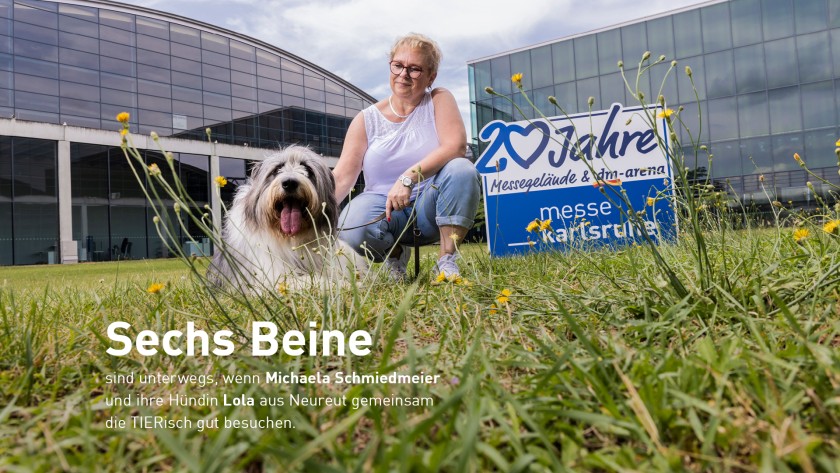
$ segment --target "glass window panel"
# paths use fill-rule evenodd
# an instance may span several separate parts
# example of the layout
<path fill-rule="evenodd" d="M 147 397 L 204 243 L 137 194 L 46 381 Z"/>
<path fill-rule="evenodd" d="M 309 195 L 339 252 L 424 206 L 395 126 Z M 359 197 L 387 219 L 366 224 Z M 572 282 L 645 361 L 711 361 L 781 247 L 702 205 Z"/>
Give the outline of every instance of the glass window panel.
<path fill-rule="evenodd" d="M 136 92 L 136 82 L 135 78 L 102 72 L 100 73 L 101 85 L 104 87 L 131 92 Z"/>
<path fill-rule="evenodd" d="M 22 138 L 13 138 L 13 166 L 15 177 L 14 195 L 15 199 L 30 197 L 56 197 L 56 141 Z"/>
<path fill-rule="evenodd" d="M 547 113 L 548 116 L 556 116 L 566 114 L 574 114 L 578 112 L 576 82 L 569 82 L 555 85 L 555 96 L 558 106 L 563 110 L 558 110 L 554 106 L 552 113 Z"/>
<path fill-rule="evenodd" d="M 766 93 L 764 92 L 742 95 L 738 96 L 738 111 L 740 134 L 743 137 L 749 137 L 769 134 L 769 111 Z"/>
<path fill-rule="evenodd" d="M 8 36 L 12 36 L 12 20 L 8 18 L 4 18 L 0 14 L 0 35 Z"/>
<path fill-rule="evenodd" d="M 303 67 L 295 62 L 288 59 L 283 58 L 282 61 L 281 66 L 284 71 L 289 71 L 296 72 L 302 74 L 303 72 Z M 280 58 L 276 56 L 269 53 L 265 53 L 266 56 L 264 56 L 260 59 L 266 64 L 275 65 L 276 67 L 275 61 L 280 61 Z"/>
<path fill-rule="evenodd" d="M 181 58 L 188 59 L 195 61 L 201 61 L 202 57 L 202 53 L 201 49 L 192 46 L 175 43 L 171 43 L 171 55 Z"/>
<path fill-rule="evenodd" d="M 245 60 L 236 58 L 231 58 L 230 62 L 232 71 L 238 72 L 243 74 L 252 75 L 256 75 L 256 64 L 252 61 Z"/>
<path fill-rule="evenodd" d="M 798 131 L 802 129 L 802 120 L 800 108 L 800 96 L 799 87 L 795 86 L 780 89 L 776 89 L 768 91 L 769 110 L 771 125 L 771 133 L 775 134 L 785 132 L 794 131 Z"/>
<path fill-rule="evenodd" d="M 833 126 L 837 124 L 835 115 L 834 92 L 833 81 L 826 81 L 801 86 L 802 102 L 802 106 L 804 113 L 804 128 L 808 129 Z"/>
<path fill-rule="evenodd" d="M 151 95 L 159 97 L 170 98 L 171 96 L 171 87 L 169 84 L 161 83 L 145 80 L 138 80 L 138 92 L 142 94 Z"/>
<path fill-rule="evenodd" d="M 62 97 L 60 100 L 60 109 L 62 114 L 73 115 L 83 117 L 98 118 L 100 114 L 99 100 L 94 101 L 77 99 Z"/>
<path fill-rule="evenodd" d="M 201 63 L 197 61 L 193 61 L 186 59 L 178 58 L 172 62 L 172 70 L 192 75 L 195 74 L 200 74 L 201 68 Z"/>
<path fill-rule="evenodd" d="M 138 95 L 138 107 L 141 108 L 153 111 L 171 113 L 171 99 L 165 97 L 161 97 L 139 94 Z"/>
<path fill-rule="evenodd" d="M 763 8 L 763 31 L 765 41 L 794 35 L 794 16 L 792 0 L 764 0 L 762 4 Z"/>
<path fill-rule="evenodd" d="M 172 121 L 171 113 L 165 113 L 149 110 L 140 109 L 138 112 L 138 122 L 143 125 L 147 125 L 163 127 L 171 127 Z"/>
<path fill-rule="evenodd" d="M 796 37 L 796 42 L 801 81 L 808 82 L 828 79 L 832 78 L 832 68 L 829 44 L 829 36 L 827 32 L 820 32 Z"/>
<path fill-rule="evenodd" d="M 227 82 L 231 81 L 230 80 L 230 69 L 223 67 L 219 67 L 204 63 L 206 64 L 202 64 L 202 75 L 207 78 L 210 78 Z"/>
<path fill-rule="evenodd" d="M 52 29 L 20 22 L 16 22 L 14 29 L 14 37 L 16 38 L 35 41 L 42 43 L 53 45 L 58 45 L 58 31 Z"/>
<path fill-rule="evenodd" d="M 137 32 L 139 34 L 150 36 L 167 40 L 169 39 L 169 23 L 165 21 L 140 16 L 136 18 Z"/>
<path fill-rule="evenodd" d="M 827 29 L 827 6 L 825 0 L 807 0 L 795 2 L 795 25 L 797 34 L 802 34 Z"/>
<path fill-rule="evenodd" d="M 503 56 L 491 59 L 492 84 L 491 85 L 496 92 L 502 94 L 511 94 L 511 73 L 509 57 L 508 55 Z"/>
<path fill-rule="evenodd" d="M 201 59 L 204 63 L 226 68 L 230 68 L 230 58 L 227 54 L 223 54 L 211 51 L 203 50 L 202 51 Z"/>
<path fill-rule="evenodd" d="M 664 54 L 669 61 L 675 58 L 673 27 L 673 20 L 671 16 L 651 20 L 647 22 L 647 41 L 648 47 L 654 57 Z"/>
<path fill-rule="evenodd" d="M 16 22 L 25 22 L 40 25 L 54 29 L 57 29 L 58 16 L 54 9 L 58 5 L 45 2 L 31 6 L 19 1 L 14 3 L 14 12 L 13 17 Z"/>
<path fill-rule="evenodd" d="M 75 67 L 67 65 L 60 65 L 60 79 L 63 81 L 87 84 L 94 86 L 98 86 L 100 82 L 99 79 L 99 71 Z"/>
<path fill-rule="evenodd" d="M 202 95 L 201 91 L 194 89 L 173 85 L 172 88 L 173 98 L 180 100 L 197 103 L 202 103 Z"/>
<path fill-rule="evenodd" d="M 264 90 L 258 90 L 258 100 L 261 102 L 273 104 L 278 105 L 282 105 L 282 97 L 281 93 L 277 92 L 272 92 Z"/>
<path fill-rule="evenodd" d="M 326 95 L 326 101 L 328 104 L 335 105 L 344 106 L 344 99 L 343 95 L 339 95 L 327 92 Z"/>
<path fill-rule="evenodd" d="M 281 67 L 281 58 L 275 54 L 262 50 L 258 49 L 256 52 L 257 58 L 257 63 L 267 65 L 274 67 Z M 302 67 L 299 66 L 290 62 L 288 66 L 283 68 L 291 68 L 288 70 L 294 70 L 302 74 Z"/>
<path fill-rule="evenodd" d="M 665 75 L 670 70 L 670 62 L 666 61 L 652 67 L 649 71 L 650 81 L 651 101 L 660 95 L 664 96 L 667 104 L 670 106 L 678 103 L 677 82 L 676 76 L 683 72 L 679 66 L 670 71 L 666 79 Z"/>
<path fill-rule="evenodd" d="M 202 85 L 202 80 L 200 76 L 173 71 L 171 76 L 173 86 L 177 85 L 178 86 L 186 87 L 196 89 L 201 89 Z"/>
<path fill-rule="evenodd" d="M 795 42 L 794 38 L 779 40 L 765 43 L 766 75 L 768 88 L 771 88 L 794 84 L 798 82 L 798 69 L 797 64 Z"/>
<path fill-rule="evenodd" d="M 101 55 L 124 60 L 132 61 L 136 61 L 136 48 L 129 46 L 110 42 L 104 40 L 100 40 L 99 50 Z"/>
<path fill-rule="evenodd" d="M 325 91 L 330 92 L 337 94 L 344 95 L 344 88 L 337 83 L 329 79 L 325 79 Z"/>
<path fill-rule="evenodd" d="M 730 28 L 729 5 L 726 3 L 719 3 L 701 9 L 701 19 L 703 30 L 703 43 L 704 51 L 708 53 L 725 49 L 730 49 L 732 46 L 732 36 Z"/>
<path fill-rule="evenodd" d="M 711 141 L 720 141 L 738 138 L 738 117 L 736 101 L 735 97 L 725 97 L 727 98 L 716 99 L 708 101 L 710 132 L 710 137 Z"/>
<path fill-rule="evenodd" d="M 13 91 L 10 89 L 4 89 L 0 88 L 0 107 L 9 108 L 13 107 L 14 103 L 13 96 Z M 7 81 L 5 83 L 11 83 L 12 73 L 3 71 L 5 72 L 0 72 L 0 83 L 4 83 L 3 81 Z M 7 115 L 0 115 L 6 118 Z"/>
<path fill-rule="evenodd" d="M 840 29 L 836 29 L 830 31 L 831 47 L 833 57 L 834 77 L 840 76 Z"/>
<path fill-rule="evenodd" d="M 221 81 L 207 78 L 203 78 L 203 87 L 205 91 L 214 93 L 219 94 L 230 95 L 231 85 L 228 81 Z"/>
<path fill-rule="evenodd" d="M 225 108 L 221 108 L 204 105 L 204 116 L 206 120 L 214 121 L 219 122 L 226 122 L 231 121 L 232 118 L 230 108 L 230 104 Z"/>
<path fill-rule="evenodd" d="M 598 75 L 597 48 L 596 38 L 593 34 L 588 36 L 578 37 L 573 40 L 574 47 L 575 67 L 576 78 L 581 79 Z M 507 83 L 510 84 L 510 74 L 507 74 Z M 494 80 L 497 80 L 495 71 L 494 69 Z"/>
<path fill-rule="evenodd" d="M 252 74 L 244 73 L 233 70 L 231 73 L 231 83 L 252 87 L 256 87 L 257 83 L 257 77 Z"/>
<path fill-rule="evenodd" d="M 13 240 L 12 225 L 2 225 L 0 228 L 0 265 L 11 265 L 14 263 L 13 254 Z M 9 203 L 0 203 L 0 221 L 7 222 L 12 222 L 12 205 L 10 201 Z M 0 10 L 2 10 L 2 6 L 0 6 Z"/>
<path fill-rule="evenodd" d="M 793 154 L 803 151 L 803 142 L 801 133 L 793 133 L 784 135 L 775 135 L 771 137 L 773 149 L 773 160 L 774 158 L 773 170 L 777 172 L 787 170 L 798 170 L 799 166 L 793 158 Z"/>
<path fill-rule="evenodd" d="M 59 31 L 71 33 L 97 38 L 99 31 L 99 25 L 95 22 L 88 21 L 71 17 L 64 15 L 59 15 Z"/>
<path fill-rule="evenodd" d="M 277 79 L 281 78 L 281 69 L 261 64 L 257 64 L 257 75 L 273 79 Z M 303 83 L 303 76 L 299 74 L 295 74 L 298 76 L 301 86 Z M 283 76 L 287 75 L 284 71 Z"/>
<path fill-rule="evenodd" d="M 186 189 L 189 196 L 200 206 L 209 201 L 209 157 L 206 156 L 181 153 L 178 159 L 180 163 L 179 170 L 180 177 Z"/>
<path fill-rule="evenodd" d="M 226 37 L 213 33 L 202 31 L 201 34 L 201 44 L 203 49 L 227 55 L 230 55 L 229 41 Z"/>
<path fill-rule="evenodd" d="M 706 91 L 709 98 L 734 95 L 735 91 L 735 77 L 732 51 L 722 51 L 717 53 L 713 53 L 706 56 L 705 60 L 707 64 L 714 65 L 705 69 L 706 77 Z"/>
<path fill-rule="evenodd" d="M 282 91 L 281 85 L 281 81 L 277 80 L 267 79 L 268 78 L 258 77 L 258 87 L 267 91 L 280 92 Z M 342 106 L 343 104 L 343 96 L 342 98 Z"/>
<path fill-rule="evenodd" d="M 100 88 L 96 86 L 67 82 L 60 82 L 60 96 L 76 99 L 92 101 L 98 103 L 100 99 Z M 97 111 L 97 117 L 98 115 L 98 109 Z"/>
<path fill-rule="evenodd" d="M 284 70 L 282 72 L 282 81 L 287 83 L 299 85 L 303 85 L 303 75 L 298 73 L 291 72 Z M 266 77 L 272 78 L 276 78 L 276 76 L 272 77 L 270 75 Z"/>
<path fill-rule="evenodd" d="M 307 87 L 304 90 L 305 95 L 304 96 L 308 101 L 312 101 L 325 102 L 326 98 L 325 97 L 325 92 L 320 90 L 311 89 Z M 522 94 L 516 94 L 520 96 Z"/>
<path fill-rule="evenodd" d="M 258 113 L 258 109 L 257 104 L 254 100 L 250 100 L 237 97 L 232 97 L 232 108 L 235 110 L 246 112 L 249 114 L 254 114 Z M 341 106 L 343 107 L 343 103 Z"/>
<path fill-rule="evenodd" d="M 170 42 L 166 40 L 139 34 L 137 36 L 137 47 L 143 49 L 160 53 L 169 54 L 170 49 L 169 48 Z"/>
<path fill-rule="evenodd" d="M 49 61 L 58 62 L 58 48 L 55 46 L 19 39 L 14 39 L 14 53 L 17 55 Z"/>
<path fill-rule="evenodd" d="M 739 143 L 737 140 L 711 144 L 710 151 L 714 156 L 711 168 L 711 173 L 712 177 L 720 177 L 739 176 L 743 174 Z"/>
<path fill-rule="evenodd" d="M 146 209 L 144 205 L 135 203 L 127 198 L 115 202 L 112 198 L 110 225 L 110 243 L 116 246 L 121 246 L 124 239 L 131 244 L 131 259 L 140 259 L 148 257 L 146 227 L 147 222 Z M 106 252 L 103 258 L 110 259 L 110 246 L 105 248 Z M 127 201 L 134 205 L 120 205 L 124 201 Z M 162 254 L 152 256 L 159 257 L 166 256 Z M 134 186 L 140 188 L 135 181 Z M 152 232 L 156 233 L 156 229 L 152 228 Z"/>
<path fill-rule="evenodd" d="M 99 117 L 98 109 L 100 108 L 96 103 L 97 112 L 96 117 L 85 117 L 69 115 L 62 113 L 59 121 L 68 125 L 89 128 L 102 128 L 102 123 Z M 108 121 L 113 124 L 113 119 Z"/>
<path fill-rule="evenodd" d="M 624 104 L 625 90 L 625 85 L 620 73 L 616 73 L 600 77 L 600 91 L 601 91 L 599 103 L 602 104 L 597 108 L 602 109 L 607 109 L 611 104 L 616 103 Z"/>
<path fill-rule="evenodd" d="M 621 29 L 621 39 L 623 50 L 623 59 L 630 64 L 637 64 L 641 59 L 644 53 L 649 50 L 647 43 L 647 35 L 645 23 L 641 22 L 623 27 Z M 658 59 L 658 55 L 653 57 Z M 611 68 L 609 71 L 616 70 Z"/>
<path fill-rule="evenodd" d="M 39 203 L 20 203 L 16 201 L 13 205 L 14 209 L 13 225 L 15 238 L 14 247 L 14 258 L 15 264 L 43 264 L 48 262 L 48 255 L 52 251 L 54 259 L 58 237 L 58 203 L 45 204 Z"/>
<path fill-rule="evenodd" d="M 552 86 L 534 90 L 533 95 L 533 101 L 537 108 L 546 116 L 554 116 L 559 114 L 554 105 L 548 101 L 548 97 L 554 95 L 554 87 Z"/>
<path fill-rule="evenodd" d="M 829 23 L 830 27 L 840 27 L 840 0 L 829 0 Z"/>
<path fill-rule="evenodd" d="M 595 97 L 595 102 L 591 110 L 599 110 L 603 108 L 601 103 L 599 103 L 600 92 L 599 87 L 599 81 L 597 77 L 577 81 L 578 96 L 577 101 L 577 106 L 578 110 L 585 112 L 589 110 L 588 101 L 589 97 Z"/>
<path fill-rule="evenodd" d="M 33 75 L 41 77 L 53 78 L 58 79 L 59 68 L 57 63 L 53 62 L 39 60 L 16 56 L 14 60 L 14 70 L 19 73 Z"/>
<path fill-rule="evenodd" d="M 171 60 L 168 53 L 160 53 L 141 49 L 137 49 L 137 62 L 140 63 L 167 69 L 170 69 Z"/>
<path fill-rule="evenodd" d="M 103 73 L 108 73 L 117 74 L 125 76 L 132 76 L 136 75 L 136 64 L 132 62 L 108 57 L 100 57 L 100 68 Z"/>
<path fill-rule="evenodd" d="M 742 166 L 744 174 L 761 174 L 773 172 L 773 161 L 771 144 L 769 137 L 762 138 L 742 139 L 740 142 L 740 151 Z"/>
<path fill-rule="evenodd" d="M 701 101 L 706 98 L 706 92 L 705 75 L 700 72 L 704 67 L 702 56 L 693 58 L 685 59 L 680 62 L 680 66 L 683 66 L 677 73 L 677 81 L 679 97 L 679 102 L 686 102 L 695 101 L 695 90 Z M 691 79 L 686 75 L 684 66 L 688 66 L 692 67 L 692 77 L 694 81 L 694 85 L 692 87 Z"/>
<path fill-rule="evenodd" d="M 91 198 L 108 199 L 108 188 L 108 148 L 104 146 L 76 143 L 71 143 L 71 171 L 72 195 L 74 203 L 82 201 L 78 198 Z"/>
<path fill-rule="evenodd" d="M 811 169 L 823 167 L 831 167 L 833 175 L 837 164 L 837 158 L 834 152 L 835 149 L 836 131 L 833 127 L 827 129 L 805 132 L 804 135 L 805 145 L 803 158 Z"/>
<path fill-rule="evenodd" d="M 13 4 L 12 0 L 0 0 L 0 17 L 5 18 L 12 18 L 12 12 Z"/>
<path fill-rule="evenodd" d="M 515 53 L 510 56 L 511 66 L 511 74 L 519 73 L 523 73 L 522 83 L 524 90 L 532 90 L 531 75 L 527 73 L 531 70 L 530 57 L 530 52 L 526 50 Z"/>
<path fill-rule="evenodd" d="M 136 45 L 136 37 L 134 33 L 127 31 L 102 25 L 100 25 L 100 39 L 106 39 L 112 43 L 119 44 L 132 47 Z M 107 51 L 103 47 L 102 52 Z"/>
<path fill-rule="evenodd" d="M 735 49 L 734 54 L 735 71 L 736 89 L 738 93 L 754 92 L 760 90 L 764 90 L 766 86 L 765 79 L 765 66 L 763 45 L 759 44 Z"/>
<path fill-rule="evenodd" d="M 244 59 L 251 61 L 255 61 L 255 49 L 254 47 L 240 42 L 235 40 L 230 40 L 230 55 L 237 58 Z"/>
<path fill-rule="evenodd" d="M 59 61 L 64 64 L 68 64 L 89 69 L 96 69 L 100 68 L 100 56 L 97 54 L 93 54 L 74 50 L 65 48 L 59 48 Z"/>
<path fill-rule="evenodd" d="M 99 49 L 99 41 L 98 39 L 71 33 L 61 32 L 59 35 L 59 40 L 63 47 L 89 52 L 98 53 Z"/>
<path fill-rule="evenodd" d="M 39 77 L 15 73 L 15 85 L 17 90 L 24 91 L 35 92 L 57 96 L 59 91 L 58 84 L 58 80 Z"/>
<path fill-rule="evenodd" d="M 137 99 L 135 94 L 117 90 L 105 88 L 100 88 L 100 94 L 102 103 L 106 104 L 117 105 L 135 108 L 137 107 Z"/>
<path fill-rule="evenodd" d="M 702 53 L 702 48 L 699 10 L 692 10 L 677 14 L 673 18 L 676 58 L 683 58 L 693 56 Z"/>
<path fill-rule="evenodd" d="M 58 105 L 58 97 L 46 96 L 41 96 L 38 94 L 20 93 L 16 94 L 22 103 L 27 100 L 38 101 L 33 107 L 29 107 L 29 101 L 22 105 L 17 105 L 15 112 L 15 116 L 21 120 L 57 123 Z M 35 110 L 42 107 L 50 107 L 50 110 Z M 29 110 L 20 107 L 27 106 Z M 25 100 L 22 95 L 27 97 Z"/>
<path fill-rule="evenodd" d="M 599 66 L 600 70 L 606 73 L 618 71 L 617 62 L 622 59 L 621 38 L 621 32 L 618 28 L 601 32 L 596 35 L 598 52 Z"/>
<path fill-rule="evenodd" d="M 70 16 L 94 22 L 98 22 L 98 10 L 95 8 L 59 3 L 58 8 L 58 12 L 62 15 Z"/>
<path fill-rule="evenodd" d="M 203 103 L 206 105 L 211 105 L 217 107 L 225 107 L 230 108 L 230 97 L 226 95 L 208 92 L 206 90 L 203 94 Z"/>
<path fill-rule="evenodd" d="M 13 44 L 11 36 L 0 35 L 0 53 L 12 53 L 13 49 L 12 44 Z"/>
<path fill-rule="evenodd" d="M 688 103 L 683 105 L 684 109 L 680 114 L 684 124 L 688 131 L 681 126 L 679 131 L 681 142 L 686 146 L 691 145 L 692 138 L 697 145 L 708 144 L 709 138 L 709 117 L 707 104 L 704 100 L 700 102 Z"/>
<path fill-rule="evenodd" d="M 0 70 L 5 71 L 12 71 L 13 69 L 12 65 L 13 63 L 11 55 L 7 54 L 0 54 Z M 11 80 L 8 81 L 3 84 L 11 84 Z"/>
<path fill-rule="evenodd" d="M 494 97 L 493 101 L 494 115 L 494 119 L 506 121 L 513 121 L 513 108 L 512 104 L 505 100 L 500 97 Z"/>
<path fill-rule="evenodd" d="M 126 13 L 104 9 L 99 10 L 100 24 L 105 25 L 127 31 L 135 31 L 135 22 L 134 15 Z"/>
<path fill-rule="evenodd" d="M 203 109 L 201 103 L 194 103 L 177 100 L 173 100 L 172 103 L 173 114 L 196 116 L 201 116 L 203 113 Z"/>
<path fill-rule="evenodd" d="M 153 81 L 171 83 L 170 70 L 161 68 L 159 67 L 142 64 L 137 64 L 137 75 L 138 79 L 147 79 Z"/>
<path fill-rule="evenodd" d="M 760 13 L 761 9 L 759 0 L 732 0 L 730 3 L 731 25 L 734 46 L 742 46 L 762 42 L 762 23 Z"/>
<path fill-rule="evenodd" d="M 200 35 L 200 31 L 194 28 L 173 23 L 170 26 L 170 33 L 172 41 L 195 47 L 201 47 Z"/>
<path fill-rule="evenodd" d="M 552 52 L 552 59 L 554 78 L 554 84 L 566 82 L 574 79 L 574 53 L 572 40 L 562 42 L 551 44 Z"/>
<path fill-rule="evenodd" d="M 553 85 L 553 77 L 552 62 L 551 47 L 547 45 L 531 50 L 531 75 L 532 87 L 536 89 Z"/>

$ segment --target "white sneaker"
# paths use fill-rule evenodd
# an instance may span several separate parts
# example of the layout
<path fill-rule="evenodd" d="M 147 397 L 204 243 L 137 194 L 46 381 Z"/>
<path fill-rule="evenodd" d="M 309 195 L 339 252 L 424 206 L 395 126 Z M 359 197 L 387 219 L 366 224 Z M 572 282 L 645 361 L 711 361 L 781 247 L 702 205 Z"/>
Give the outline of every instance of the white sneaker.
<path fill-rule="evenodd" d="M 410 250 L 405 246 L 401 245 L 402 253 L 398 258 L 387 258 L 384 263 L 384 264 L 387 269 L 389 278 L 395 282 L 402 282 L 407 280 L 407 266 L 410 256 Z"/>
<path fill-rule="evenodd" d="M 460 271 L 456 261 L 458 254 L 444 254 L 438 261 L 435 268 L 435 274 L 443 273 L 444 277 L 448 278 L 455 276 L 460 276 Z"/>

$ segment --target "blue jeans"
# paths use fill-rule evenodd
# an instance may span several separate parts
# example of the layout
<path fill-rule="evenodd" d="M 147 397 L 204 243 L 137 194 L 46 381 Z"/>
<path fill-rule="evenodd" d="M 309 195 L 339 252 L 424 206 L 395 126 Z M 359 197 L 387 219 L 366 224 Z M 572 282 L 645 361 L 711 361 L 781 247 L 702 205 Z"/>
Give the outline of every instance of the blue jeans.
<path fill-rule="evenodd" d="M 436 174 L 429 179 L 413 204 L 405 209 L 392 211 L 390 223 L 384 219 L 372 224 L 358 227 L 384 214 L 387 196 L 365 192 L 352 198 L 342 211 L 338 220 L 339 238 L 363 255 L 372 257 L 377 262 L 383 261 L 397 241 L 406 245 L 413 245 L 414 237 L 410 221 L 412 210 L 416 210 L 420 235 L 417 240 L 421 245 L 432 244 L 440 239 L 439 226 L 460 226 L 468 229 L 472 227 L 480 196 L 480 177 L 472 163 L 464 158 L 456 158 L 449 162 Z"/>

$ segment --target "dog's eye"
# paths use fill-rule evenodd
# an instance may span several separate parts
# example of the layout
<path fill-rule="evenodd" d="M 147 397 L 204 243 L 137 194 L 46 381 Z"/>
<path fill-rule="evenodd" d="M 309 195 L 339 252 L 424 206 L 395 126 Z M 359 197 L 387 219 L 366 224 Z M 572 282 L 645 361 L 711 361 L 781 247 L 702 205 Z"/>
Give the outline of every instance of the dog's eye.
<path fill-rule="evenodd" d="M 274 169 L 273 174 L 279 174 L 282 170 L 284 165 L 279 165 Z"/>
<path fill-rule="evenodd" d="M 313 176 L 314 178 L 314 174 L 310 166 L 306 164 L 302 164 L 302 166 L 304 169 L 308 177 L 312 178 Z"/>

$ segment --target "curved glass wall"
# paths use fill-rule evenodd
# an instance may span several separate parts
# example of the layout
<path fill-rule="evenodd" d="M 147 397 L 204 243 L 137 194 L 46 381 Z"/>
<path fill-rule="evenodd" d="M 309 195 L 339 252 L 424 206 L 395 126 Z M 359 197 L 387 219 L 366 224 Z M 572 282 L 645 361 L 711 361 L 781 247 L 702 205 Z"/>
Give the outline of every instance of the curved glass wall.
<path fill-rule="evenodd" d="M 95 128 L 117 129 L 114 117 L 122 110 L 132 115 L 132 132 L 206 140 L 205 128 L 211 128 L 213 140 L 223 143 L 271 148 L 294 143 L 306 144 L 325 156 L 339 156 L 349 121 L 362 109 L 373 102 L 373 98 L 343 80 L 299 58 L 241 36 L 182 18 L 108 2 L 70 3 L 35 0 L 0 0 L 0 117 Z"/>
<path fill-rule="evenodd" d="M 479 61 L 469 64 L 474 136 L 490 120 L 521 120 L 506 101 L 483 92 L 488 85 L 520 102 L 519 94 L 510 89 L 510 73 L 521 72 L 531 79 L 522 81 L 526 92 L 547 115 L 559 114 L 547 100 L 552 94 L 567 113 L 585 113 L 587 96 L 596 97 L 596 109 L 606 108 L 613 102 L 637 104 L 618 74 L 617 61 L 623 58 L 628 79 L 636 76 L 634 65 L 648 49 L 654 58 L 664 53 L 669 61 L 651 69 L 648 79 L 640 88 L 648 98 L 656 96 L 671 59 L 678 59 L 677 80 L 669 82 L 663 92 L 671 107 L 684 106 L 683 118 L 694 133 L 701 129 L 700 139 L 715 154 L 711 177 L 729 180 L 731 187 L 747 201 L 768 200 L 759 186 L 758 175 L 765 175 L 765 185 L 775 189 L 780 200 L 807 203 L 813 199 L 805 185 L 809 178 L 792 159 L 794 151 L 800 153 L 820 177 L 839 184 L 833 145 L 839 136 L 837 109 L 840 92 L 840 0 L 733 0 L 707 3 L 699 7 Z M 683 71 L 687 64 L 693 68 L 699 103 Z M 697 118 L 698 106 L 704 116 L 702 124 Z M 473 142 L 483 152 L 484 143 Z"/>

